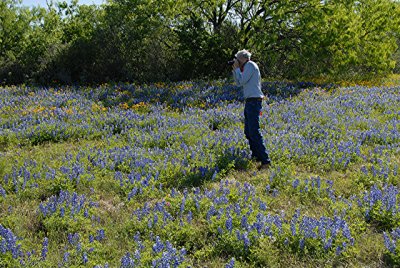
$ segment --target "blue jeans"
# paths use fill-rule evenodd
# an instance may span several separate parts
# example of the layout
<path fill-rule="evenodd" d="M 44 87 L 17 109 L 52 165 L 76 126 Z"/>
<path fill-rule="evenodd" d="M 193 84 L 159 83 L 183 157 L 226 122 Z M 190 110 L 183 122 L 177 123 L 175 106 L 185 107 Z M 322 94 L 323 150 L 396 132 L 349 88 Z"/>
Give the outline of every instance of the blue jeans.
<path fill-rule="evenodd" d="M 259 125 L 260 114 L 262 107 L 262 101 L 256 101 L 246 101 L 245 106 L 244 113 L 245 121 L 245 125 L 244 129 L 245 135 L 249 142 L 250 148 L 252 152 L 252 157 L 254 157 L 263 164 L 271 163 L 266 150 L 260 130 L 260 123 Z"/>

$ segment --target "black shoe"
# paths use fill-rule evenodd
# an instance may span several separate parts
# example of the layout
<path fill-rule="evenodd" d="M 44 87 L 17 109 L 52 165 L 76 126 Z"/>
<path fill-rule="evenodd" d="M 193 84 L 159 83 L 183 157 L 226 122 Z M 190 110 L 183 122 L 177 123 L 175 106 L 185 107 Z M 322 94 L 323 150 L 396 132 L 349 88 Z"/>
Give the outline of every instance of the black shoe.
<path fill-rule="evenodd" d="M 270 168 L 271 164 L 269 161 L 268 163 L 264 163 L 259 166 L 258 169 L 259 170 L 266 170 Z"/>
<path fill-rule="evenodd" d="M 251 156 L 250 158 L 252 161 L 256 161 L 256 162 L 260 160 L 255 156 Z"/>

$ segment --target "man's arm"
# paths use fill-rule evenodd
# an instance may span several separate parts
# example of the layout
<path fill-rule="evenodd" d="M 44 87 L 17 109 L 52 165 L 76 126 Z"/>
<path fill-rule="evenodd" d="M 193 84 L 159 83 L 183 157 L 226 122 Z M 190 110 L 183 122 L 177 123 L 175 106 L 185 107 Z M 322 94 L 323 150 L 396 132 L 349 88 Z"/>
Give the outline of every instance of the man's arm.
<path fill-rule="evenodd" d="M 233 70 L 233 74 L 234 78 L 235 81 L 238 86 L 242 86 L 248 82 L 252 76 L 254 72 L 254 66 L 251 64 L 246 64 L 245 68 L 243 73 L 241 73 L 240 68 L 237 68 Z"/>
<path fill-rule="evenodd" d="M 236 69 L 233 69 L 232 71 L 234 80 L 237 85 L 239 86 L 240 84 L 239 85 L 239 80 L 237 78 L 236 73 Z M 238 68 L 236 68 L 240 70 L 239 71 L 241 70 Z"/>

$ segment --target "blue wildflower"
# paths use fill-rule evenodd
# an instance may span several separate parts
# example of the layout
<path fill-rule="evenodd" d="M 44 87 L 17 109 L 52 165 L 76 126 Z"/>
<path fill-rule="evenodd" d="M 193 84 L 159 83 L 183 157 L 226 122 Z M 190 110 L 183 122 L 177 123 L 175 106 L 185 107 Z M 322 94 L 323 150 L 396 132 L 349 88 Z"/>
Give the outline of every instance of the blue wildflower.
<path fill-rule="evenodd" d="M 229 263 L 225 265 L 225 268 L 234 268 L 235 264 L 235 260 L 236 259 L 232 258 Z"/>
<path fill-rule="evenodd" d="M 232 232 L 233 228 L 232 220 L 231 216 L 228 216 L 227 221 L 226 219 L 225 225 L 226 229 L 230 232 Z"/>
<path fill-rule="evenodd" d="M 153 243 L 153 252 L 157 253 L 161 252 L 164 248 L 164 245 L 158 235 L 156 238 L 156 241 L 154 245 Z"/>

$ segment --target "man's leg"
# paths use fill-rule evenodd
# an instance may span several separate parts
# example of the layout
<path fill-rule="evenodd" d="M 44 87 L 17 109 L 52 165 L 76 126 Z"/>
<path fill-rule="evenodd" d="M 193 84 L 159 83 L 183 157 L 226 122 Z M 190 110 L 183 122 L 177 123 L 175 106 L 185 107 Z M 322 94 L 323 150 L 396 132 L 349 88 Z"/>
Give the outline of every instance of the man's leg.
<path fill-rule="evenodd" d="M 251 157 L 254 158 L 256 158 L 260 162 L 259 157 L 256 151 L 256 149 L 254 145 L 254 143 L 251 139 L 250 133 L 249 112 L 250 107 L 247 102 L 245 105 L 244 114 L 245 121 L 244 128 L 244 132 L 247 139 L 249 143 L 250 149 L 252 153 Z"/>
<path fill-rule="evenodd" d="M 248 122 L 249 140 L 254 150 L 253 153 L 257 156 L 258 160 L 262 162 L 262 164 L 269 164 L 270 160 L 266 150 L 260 130 L 260 126 L 259 122 L 262 105 L 261 101 L 256 101 L 254 102 L 248 102 L 248 115 L 247 113 L 248 118 Z"/>

